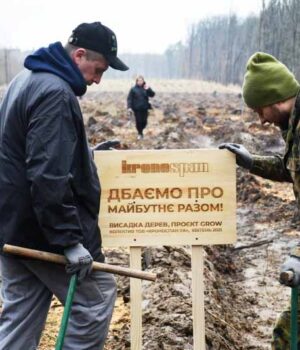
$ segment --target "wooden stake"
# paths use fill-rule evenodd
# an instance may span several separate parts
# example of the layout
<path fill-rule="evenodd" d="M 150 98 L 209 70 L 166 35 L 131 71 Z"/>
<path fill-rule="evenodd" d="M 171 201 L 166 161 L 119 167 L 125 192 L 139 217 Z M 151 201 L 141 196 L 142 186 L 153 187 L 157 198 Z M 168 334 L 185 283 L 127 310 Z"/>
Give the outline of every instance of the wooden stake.
<path fill-rule="evenodd" d="M 134 280 L 130 279 L 130 292 L 131 314 L 131 350 L 142 350 L 142 286 L 140 280 Z M 141 247 L 130 247 L 130 268 L 141 269 Z"/>
<path fill-rule="evenodd" d="M 193 328 L 194 350 L 205 350 L 205 324 L 204 301 L 204 275 L 203 273 L 204 267 L 203 246 L 193 245 L 192 248 L 192 298 L 193 320 Z"/>

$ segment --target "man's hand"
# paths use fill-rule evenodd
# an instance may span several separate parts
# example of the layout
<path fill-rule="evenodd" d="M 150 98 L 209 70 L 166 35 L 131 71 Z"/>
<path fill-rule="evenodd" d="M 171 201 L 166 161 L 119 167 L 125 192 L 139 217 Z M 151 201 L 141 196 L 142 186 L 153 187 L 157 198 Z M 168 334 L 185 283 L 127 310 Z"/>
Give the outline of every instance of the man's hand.
<path fill-rule="evenodd" d="M 64 254 L 68 262 L 66 266 L 66 272 L 70 274 L 78 273 L 78 281 L 82 281 L 85 277 L 91 273 L 92 269 L 93 258 L 92 257 L 87 249 L 83 247 L 84 246 L 80 243 L 79 243 L 74 246 L 69 247 L 65 249 L 64 250 Z"/>
<path fill-rule="evenodd" d="M 294 276 L 292 280 L 290 281 L 284 281 L 280 280 L 280 283 L 291 287 L 295 287 L 300 285 L 300 257 L 290 256 L 284 263 L 281 268 L 281 273 L 283 272 L 292 271 L 294 274 Z"/>
<path fill-rule="evenodd" d="M 109 150 L 115 148 L 119 148 L 120 146 L 120 141 L 118 140 L 108 140 L 110 141 L 105 141 L 101 143 L 98 144 L 92 148 L 93 151 L 98 150 Z"/>
<path fill-rule="evenodd" d="M 230 151 L 236 155 L 236 161 L 238 165 L 242 167 L 247 169 L 251 169 L 253 165 L 253 161 L 252 156 L 248 150 L 242 145 L 233 143 L 224 143 L 218 146 L 219 149 L 226 149 Z"/>

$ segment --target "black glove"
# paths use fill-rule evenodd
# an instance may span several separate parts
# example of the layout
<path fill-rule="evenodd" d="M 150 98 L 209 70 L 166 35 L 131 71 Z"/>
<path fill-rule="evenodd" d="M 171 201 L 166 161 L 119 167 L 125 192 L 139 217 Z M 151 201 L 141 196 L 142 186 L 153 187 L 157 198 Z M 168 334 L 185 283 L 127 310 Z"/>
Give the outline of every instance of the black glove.
<path fill-rule="evenodd" d="M 92 148 L 93 151 L 98 150 L 109 150 L 113 148 L 120 147 L 120 141 L 118 140 L 108 140 L 110 141 L 105 141 L 101 143 L 98 144 Z"/>
<path fill-rule="evenodd" d="M 224 143 L 218 146 L 219 149 L 226 149 L 230 151 L 236 155 L 236 161 L 238 165 L 242 167 L 247 169 L 251 169 L 253 165 L 253 161 L 252 156 L 249 152 L 243 145 L 232 143 Z"/>
<path fill-rule="evenodd" d="M 66 272 L 70 274 L 78 273 L 78 281 L 82 281 L 85 277 L 91 273 L 92 269 L 93 258 L 92 257 L 87 249 L 83 247 L 84 246 L 80 243 L 79 243 L 74 246 L 69 247 L 65 249 L 64 250 L 64 254 L 68 262 L 66 266 Z"/>
<path fill-rule="evenodd" d="M 293 273 L 293 278 L 290 280 L 282 280 L 280 277 L 280 283 L 284 284 L 291 287 L 295 287 L 300 285 L 300 247 L 298 246 L 297 246 L 293 248 L 292 247 L 291 254 L 286 260 L 283 264 L 281 268 L 281 274 L 284 272 L 292 271 Z"/>

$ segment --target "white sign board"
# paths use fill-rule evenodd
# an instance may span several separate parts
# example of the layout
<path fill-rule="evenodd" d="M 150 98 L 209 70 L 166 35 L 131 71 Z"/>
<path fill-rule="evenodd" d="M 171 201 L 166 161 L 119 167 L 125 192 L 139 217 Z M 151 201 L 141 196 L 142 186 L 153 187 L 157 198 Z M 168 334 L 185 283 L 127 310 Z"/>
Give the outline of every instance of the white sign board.
<path fill-rule="evenodd" d="M 197 149 L 179 150 L 100 151 L 94 153 L 102 190 L 99 220 L 104 247 L 123 246 L 188 245 L 200 245 L 234 243 L 236 239 L 236 168 L 234 155 L 225 150 Z"/>

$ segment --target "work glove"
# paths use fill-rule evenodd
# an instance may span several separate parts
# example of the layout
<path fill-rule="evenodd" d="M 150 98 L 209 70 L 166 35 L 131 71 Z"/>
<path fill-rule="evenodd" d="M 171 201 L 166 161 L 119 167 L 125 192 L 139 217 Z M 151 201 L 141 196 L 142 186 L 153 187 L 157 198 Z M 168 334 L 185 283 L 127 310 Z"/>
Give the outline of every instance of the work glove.
<path fill-rule="evenodd" d="M 224 143 L 218 146 L 219 149 L 226 149 L 230 151 L 236 155 L 236 161 L 238 165 L 244 168 L 249 170 L 251 169 L 253 165 L 253 161 L 252 156 L 248 150 L 242 145 L 233 143 Z"/>
<path fill-rule="evenodd" d="M 77 244 L 69 247 L 65 249 L 64 250 L 64 254 L 68 262 L 66 265 L 66 272 L 70 274 L 73 274 L 78 273 L 78 281 L 79 281 L 83 280 L 86 276 L 90 274 L 92 270 L 92 267 L 93 259 L 88 250 L 80 243 Z"/>
<path fill-rule="evenodd" d="M 93 151 L 98 150 L 109 150 L 115 148 L 119 148 L 120 146 L 120 141 L 118 140 L 108 140 L 110 141 L 105 141 L 98 144 L 92 148 Z"/>
<path fill-rule="evenodd" d="M 128 108 L 127 111 L 127 115 L 130 119 L 132 117 L 133 113 L 133 112 L 132 108 Z"/>
<path fill-rule="evenodd" d="M 281 273 L 289 271 L 292 271 L 294 275 L 292 280 L 288 281 L 289 280 L 282 280 L 280 277 L 280 283 L 291 287 L 295 287 L 300 285 L 300 246 L 295 246 L 297 247 L 292 248 L 290 255 L 283 264 L 281 268 Z"/>

